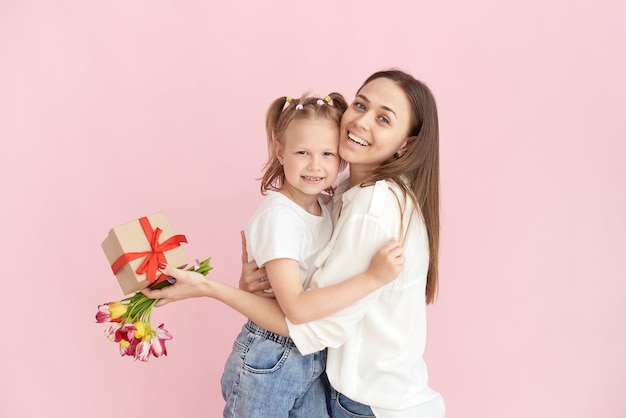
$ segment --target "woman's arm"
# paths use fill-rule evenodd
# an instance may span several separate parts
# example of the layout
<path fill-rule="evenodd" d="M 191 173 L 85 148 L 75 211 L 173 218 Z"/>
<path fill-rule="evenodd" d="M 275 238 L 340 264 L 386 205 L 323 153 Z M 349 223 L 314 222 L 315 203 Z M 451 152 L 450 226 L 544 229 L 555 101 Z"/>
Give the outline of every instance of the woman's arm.
<path fill-rule="evenodd" d="M 243 230 L 240 233 L 242 245 L 241 253 L 242 255 L 242 268 L 239 283 L 239 288 L 257 295 L 265 297 L 275 298 L 274 292 L 267 292 L 272 287 L 267 279 L 267 274 L 265 268 L 259 268 L 254 260 L 248 262 L 248 258 L 245 234 Z"/>
<path fill-rule="evenodd" d="M 141 291 L 148 297 L 154 299 L 160 299 L 155 306 L 161 306 L 171 302 L 190 298 L 203 297 L 209 297 L 220 301 L 233 308 L 265 329 L 284 336 L 289 336 L 284 314 L 276 300 L 267 298 L 250 293 L 206 277 L 198 273 L 165 266 L 161 272 L 175 278 L 177 283 L 158 290 L 146 289 Z"/>

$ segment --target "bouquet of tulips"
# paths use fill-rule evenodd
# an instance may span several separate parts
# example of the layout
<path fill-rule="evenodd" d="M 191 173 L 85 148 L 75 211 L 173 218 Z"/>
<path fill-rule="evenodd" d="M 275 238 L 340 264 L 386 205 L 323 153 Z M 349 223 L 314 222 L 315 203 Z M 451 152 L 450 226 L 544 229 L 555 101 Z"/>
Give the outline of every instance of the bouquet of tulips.
<path fill-rule="evenodd" d="M 147 362 L 151 356 L 158 357 L 167 354 L 165 341 L 172 339 L 172 335 L 164 328 L 164 324 L 159 325 L 156 329 L 152 328 L 151 321 L 151 313 L 158 299 L 150 299 L 139 291 L 133 295 L 119 301 L 109 302 L 98 306 L 98 311 L 95 317 L 97 323 L 109 323 L 105 333 L 109 340 L 119 344 L 120 356 L 131 356 L 140 361 Z M 200 262 L 196 260 L 193 266 L 186 270 L 195 271 L 206 276 L 212 268 L 208 258 Z M 153 286 L 154 289 L 159 289 L 176 283 L 174 278 L 168 277 L 167 279 Z"/>

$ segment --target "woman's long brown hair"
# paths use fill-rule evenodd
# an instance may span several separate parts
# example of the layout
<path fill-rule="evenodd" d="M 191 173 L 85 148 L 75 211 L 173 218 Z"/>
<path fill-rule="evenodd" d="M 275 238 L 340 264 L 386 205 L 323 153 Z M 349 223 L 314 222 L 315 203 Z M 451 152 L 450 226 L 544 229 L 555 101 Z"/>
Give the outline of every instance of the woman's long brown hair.
<path fill-rule="evenodd" d="M 439 206 L 439 140 L 438 117 L 435 99 L 427 86 L 410 75 L 399 70 L 387 70 L 375 73 L 366 80 L 361 87 L 378 78 L 386 78 L 395 82 L 405 93 L 411 105 L 412 120 L 407 143 L 407 150 L 399 157 L 393 156 L 374 170 L 372 174 L 363 184 L 370 184 L 379 180 L 391 180 L 399 186 L 406 197 L 409 196 L 423 216 L 428 235 L 430 259 L 426 287 L 426 303 L 434 302 L 438 287 L 438 266 L 440 221 Z"/>

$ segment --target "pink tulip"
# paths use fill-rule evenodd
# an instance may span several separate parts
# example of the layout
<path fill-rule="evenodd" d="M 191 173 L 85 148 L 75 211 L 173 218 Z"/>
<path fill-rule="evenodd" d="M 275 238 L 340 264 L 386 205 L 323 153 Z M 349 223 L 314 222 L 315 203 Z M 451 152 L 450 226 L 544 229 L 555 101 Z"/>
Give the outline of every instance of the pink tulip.
<path fill-rule="evenodd" d="M 116 340 L 117 332 L 122 326 L 122 324 L 117 322 L 112 322 L 110 326 L 105 330 L 105 334 L 110 341 L 115 342 Z"/>
<path fill-rule="evenodd" d="M 95 318 L 97 323 L 102 323 L 111 322 L 110 313 L 107 311 L 101 311 L 99 310 L 96 314 Z"/>
<path fill-rule="evenodd" d="M 162 355 L 167 356 L 167 351 L 165 341 L 173 338 L 169 332 L 163 328 L 165 324 L 161 324 L 155 331 L 154 329 L 154 335 L 151 341 L 151 350 L 152 354 L 156 357 L 160 357 Z"/>
<path fill-rule="evenodd" d="M 147 362 L 149 358 L 151 350 L 151 343 L 148 341 L 140 341 L 136 346 L 136 348 L 134 356 L 136 360 L 139 360 L 143 362 Z"/>
<path fill-rule="evenodd" d="M 164 324 L 160 324 L 154 332 L 156 337 L 163 340 L 171 340 L 173 337 L 170 332 L 165 329 L 164 328 Z"/>
<path fill-rule="evenodd" d="M 154 357 L 159 357 L 163 355 L 167 356 L 167 351 L 164 340 L 161 340 L 157 338 L 153 338 L 150 342 L 150 351 Z"/>
<path fill-rule="evenodd" d="M 120 341 L 120 352 L 121 356 L 126 356 L 135 357 L 137 352 L 137 346 L 140 344 L 141 340 L 135 339 L 130 340 L 132 341 L 128 341 L 124 340 Z"/>
<path fill-rule="evenodd" d="M 133 324 L 123 323 L 115 332 L 114 341 L 117 342 L 125 341 L 131 343 L 134 338 L 134 334 L 135 328 Z"/>
<path fill-rule="evenodd" d="M 110 322 L 111 319 L 110 314 L 109 306 L 108 304 L 104 304 L 102 305 L 98 305 L 98 312 L 97 312 L 95 317 L 97 323 L 101 323 Z"/>

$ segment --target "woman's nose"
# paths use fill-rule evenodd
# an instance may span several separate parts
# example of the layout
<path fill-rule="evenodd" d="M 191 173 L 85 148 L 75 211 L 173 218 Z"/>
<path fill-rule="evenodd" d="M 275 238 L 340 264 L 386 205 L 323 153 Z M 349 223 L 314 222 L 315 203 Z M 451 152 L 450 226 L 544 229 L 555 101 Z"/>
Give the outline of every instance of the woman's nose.
<path fill-rule="evenodd" d="M 369 112 L 364 112 L 359 115 L 355 120 L 355 125 L 360 128 L 365 130 L 369 128 L 370 122 L 370 116 Z"/>

